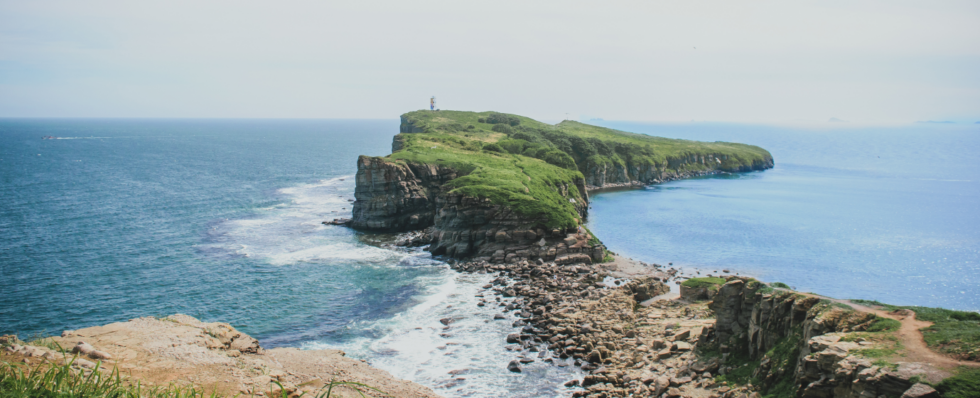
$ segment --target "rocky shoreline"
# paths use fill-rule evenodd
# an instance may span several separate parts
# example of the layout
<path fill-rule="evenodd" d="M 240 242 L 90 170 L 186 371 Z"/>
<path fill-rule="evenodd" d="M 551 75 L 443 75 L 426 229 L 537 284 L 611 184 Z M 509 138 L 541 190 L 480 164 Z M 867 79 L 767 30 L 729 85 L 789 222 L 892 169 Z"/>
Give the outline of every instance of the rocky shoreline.
<path fill-rule="evenodd" d="M 483 261 L 448 261 L 456 272 L 489 274 L 496 277 L 477 294 L 479 306 L 497 306 L 500 312 L 493 321 L 509 322 L 507 312 L 517 317 L 513 332 L 500 339 L 515 356 L 508 364 L 501 363 L 501 372 L 520 372 L 523 365 L 538 362 L 580 367 L 588 375 L 565 383 L 570 397 L 753 398 L 778 391 L 784 396 L 813 397 L 939 397 L 936 391 L 922 381 L 937 383 L 951 374 L 921 362 L 885 364 L 865 354 L 887 348 L 888 340 L 878 338 L 873 330 L 880 317 L 819 298 L 785 290 L 777 290 L 746 276 L 726 276 L 723 284 L 703 289 L 680 289 L 680 296 L 670 294 L 670 283 L 682 280 L 675 270 L 654 264 L 642 266 L 640 271 L 599 264 L 526 261 L 502 264 Z M 207 388 L 229 395 L 265 393 L 276 389 L 279 382 L 289 394 L 313 393 L 330 381 L 362 382 L 399 397 L 438 397 L 431 389 L 392 376 L 336 350 L 263 349 L 256 340 L 223 323 L 204 323 L 183 314 L 162 318 L 141 318 L 109 325 L 64 332 L 61 336 L 26 344 L 9 335 L 1 338 L 3 361 L 33 365 L 78 355 L 74 363 L 79 372 L 93 372 L 97 361 L 119 369 L 122 374 L 148 385 L 184 384 Z M 443 318 L 444 336 L 451 336 L 455 319 Z M 356 390 L 342 390 L 339 396 L 360 396 Z M 360 389 L 369 396 L 383 396 L 374 391 Z M 60 353 L 55 344 L 69 349 Z"/>
<path fill-rule="evenodd" d="M 523 363 L 569 359 L 589 375 L 566 383 L 571 397 L 706 397 L 719 398 L 756 397 L 777 387 L 789 396 L 816 397 L 938 396 L 934 389 L 920 381 L 938 382 L 950 374 L 923 363 L 902 363 L 890 368 L 861 355 L 882 345 L 865 331 L 879 319 L 874 315 L 789 291 L 775 290 L 747 276 L 727 276 L 724 284 L 706 292 L 698 289 L 683 289 L 681 296 L 669 297 L 669 281 L 680 282 L 675 270 L 652 264 L 644 275 L 626 279 L 614 279 L 619 270 L 581 263 L 561 265 L 542 261 L 522 261 L 510 264 L 494 264 L 486 261 L 452 262 L 451 267 L 460 272 L 488 273 L 497 276 L 480 295 L 482 305 L 495 305 L 501 308 L 500 320 L 507 311 L 518 315 L 514 331 L 503 342 L 516 353 L 507 370 L 520 373 Z M 716 377 L 745 372 L 745 366 L 751 366 L 749 374 L 758 384 L 721 381 Z M 449 333 L 453 319 L 442 319 Z"/>
<path fill-rule="evenodd" d="M 506 206 L 484 199 L 452 193 L 449 182 L 466 174 L 446 165 L 361 156 L 358 161 L 353 219 L 347 224 L 356 229 L 385 232 L 407 232 L 396 241 L 395 246 L 425 246 L 435 256 L 443 256 L 456 271 L 485 273 L 497 276 L 479 295 L 481 306 L 496 305 L 502 309 L 496 320 L 506 319 L 505 312 L 518 314 L 515 330 L 504 339 L 515 354 L 506 369 L 519 373 L 523 364 L 540 361 L 580 367 L 589 374 L 581 380 L 569 380 L 566 385 L 574 397 L 613 397 L 644 396 L 666 398 L 756 398 L 774 392 L 781 396 L 824 397 L 933 396 L 937 393 L 918 379 L 939 382 L 943 373 L 924 364 L 885 365 L 859 353 L 882 349 L 890 343 L 867 331 L 878 322 L 877 315 L 791 291 L 776 290 L 750 277 L 717 274 L 708 285 L 685 286 L 679 271 L 654 264 L 624 267 L 621 257 L 604 266 L 610 258 L 605 246 L 583 226 L 588 214 L 589 193 L 606 189 L 635 188 L 657 183 L 724 172 L 763 170 L 774 167 L 771 155 L 732 167 L 730 156 L 707 152 L 672 155 L 662 163 L 582 163 L 583 180 L 553 188 L 576 207 L 578 228 L 550 229 L 539 215 L 521 215 Z M 401 134 L 394 139 L 393 152 L 405 150 L 406 136 L 428 132 L 403 116 Z M 679 287 L 680 295 L 667 297 L 672 282 Z M 442 319 L 446 329 L 452 330 L 453 319 Z"/>

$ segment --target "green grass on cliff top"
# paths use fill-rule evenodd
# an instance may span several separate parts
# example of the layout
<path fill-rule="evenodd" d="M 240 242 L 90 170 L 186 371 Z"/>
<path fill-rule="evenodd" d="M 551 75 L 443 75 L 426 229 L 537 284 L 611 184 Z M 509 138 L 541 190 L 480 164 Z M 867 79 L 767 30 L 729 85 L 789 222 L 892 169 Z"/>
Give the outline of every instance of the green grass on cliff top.
<path fill-rule="evenodd" d="M 401 149 L 388 156 L 391 160 L 444 165 L 456 169 L 462 176 L 448 183 L 453 192 L 475 197 L 489 198 L 494 204 L 504 205 L 529 219 L 530 223 L 551 228 L 572 228 L 582 223 L 578 213 L 584 205 L 581 192 L 575 186 L 585 186 L 584 172 L 601 165 L 652 165 L 664 171 L 693 171 L 710 169 L 700 163 L 692 161 L 692 156 L 711 154 L 723 159 L 721 165 L 710 165 L 723 170 L 733 170 L 770 159 L 769 153 L 760 148 L 743 144 L 711 143 L 661 138 L 629 133 L 568 121 L 554 126 L 525 117 L 491 112 L 437 111 L 416 111 L 402 115 L 403 123 L 407 122 L 423 133 L 401 134 L 395 138 L 401 142 Z M 678 162 L 686 158 L 688 163 Z"/>

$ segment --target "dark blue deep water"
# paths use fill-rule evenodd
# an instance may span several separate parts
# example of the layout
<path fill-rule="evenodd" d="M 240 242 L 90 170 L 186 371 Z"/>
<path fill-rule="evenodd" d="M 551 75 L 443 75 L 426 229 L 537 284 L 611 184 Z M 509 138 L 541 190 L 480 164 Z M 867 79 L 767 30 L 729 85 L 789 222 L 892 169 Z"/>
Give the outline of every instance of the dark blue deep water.
<path fill-rule="evenodd" d="M 514 356 L 503 348 L 511 322 L 485 322 L 497 310 L 476 306 L 474 295 L 488 279 L 485 275 L 459 275 L 420 251 L 393 251 L 377 246 L 389 236 L 360 234 L 341 227 L 320 225 L 320 221 L 350 215 L 356 155 L 387 155 L 398 120 L 134 120 L 0 119 L 0 333 L 18 333 L 23 337 L 109 323 L 137 317 L 184 313 L 209 321 L 225 321 L 260 339 L 264 346 L 338 347 L 394 374 L 435 388 L 445 396 L 556 396 L 565 390 L 559 383 L 575 377 L 574 370 L 534 363 L 521 374 L 506 372 L 505 365 Z M 907 127 L 814 129 L 731 125 L 655 125 L 606 123 L 609 127 L 670 137 L 752 143 L 772 151 L 777 168 L 762 172 L 678 181 L 646 189 L 595 194 L 589 226 L 612 250 L 637 259 L 709 270 L 724 268 L 832 296 L 975 310 L 980 308 L 980 127 L 919 125 Z M 442 389 L 450 369 L 472 369 L 463 385 Z M 438 318 L 459 317 L 448 349 Z"/>
<path fill-rule="evenodd" d="M 639 260 L 712 271 L 726 268 L 770 282 L 782 281 L 801 290 L 841 298 L 875 299 L 892 304 L 935 306 L 966 310 L 980 310 L 980 125 L 917 125 L 883 128 L 838 127 L 827 129 L 708 124 L 653 125 L 636 123 L 604 122 L 605 127 L 672 138 L 750 143 L 768 149 L 775 159 L 775 168 L 761 172 L 722 175 L 672 182 L 639 190 L 594 194 L 589 226 L 611 250 Z"/>

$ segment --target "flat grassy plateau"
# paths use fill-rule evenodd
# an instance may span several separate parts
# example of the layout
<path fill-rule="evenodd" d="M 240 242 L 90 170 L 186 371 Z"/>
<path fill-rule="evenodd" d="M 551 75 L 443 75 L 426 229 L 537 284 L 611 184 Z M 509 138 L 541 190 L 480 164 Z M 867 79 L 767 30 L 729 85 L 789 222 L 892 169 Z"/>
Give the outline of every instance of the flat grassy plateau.
<path fill-rule="evenodd" d="M 414 111 L 401 116 L 403 132 L 396 137 L 397 148 L 387 159 L 401 162 L 437 164 L 453 168 L 463 176 L 449 182 L 450 192 L 473 197 L 488 198 L 495 204 L 508 206 L 519 214 L 534 217 L 546 216 L 548 228 L 572 228 L 582 224 L 576 204 L 581 207 L 583 193 L 574 187 L 585 187 L 585 174 L 606 166 L 627 169 L 648 166 L 666 172 L 684 173 L 710 170 L 737 171 L 772 158 L 763 148 L 741 144 L 718 142 L 711 143 L 655 137 L 625 132 L 568 121 L 550 125 L 522 116 L 492 112 L 439 111 Z M 707 165 L 693 161 L 678 161 L 707 154 L 717 156 L 720 163 Z"/>

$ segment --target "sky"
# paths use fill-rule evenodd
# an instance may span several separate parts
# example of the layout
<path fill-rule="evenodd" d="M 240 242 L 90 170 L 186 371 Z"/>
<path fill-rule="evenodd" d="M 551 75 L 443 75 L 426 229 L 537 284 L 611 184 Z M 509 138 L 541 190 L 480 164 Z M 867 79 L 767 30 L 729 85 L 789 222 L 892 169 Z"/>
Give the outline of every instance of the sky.
<path fill-rule="evenodd" d="M 588 1 L 204 1 L 0 0 L 0 117 L 343 118 L 394 118 L 405 112 L 428 107 L 429 96 L 436 96 L 440 109 L 511 112 L 544 120 L 589 119 L 680 122 L 697 121 L 760 123 L 803 122 L 827 123 L 830 118 L 856 123 L 905 123 L 928 120 L 973 123 L 980 120 L 980 1 Z"/>

